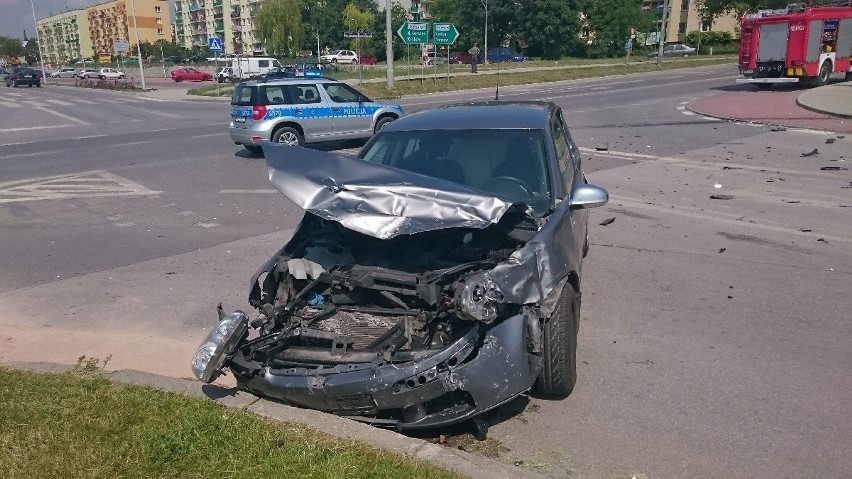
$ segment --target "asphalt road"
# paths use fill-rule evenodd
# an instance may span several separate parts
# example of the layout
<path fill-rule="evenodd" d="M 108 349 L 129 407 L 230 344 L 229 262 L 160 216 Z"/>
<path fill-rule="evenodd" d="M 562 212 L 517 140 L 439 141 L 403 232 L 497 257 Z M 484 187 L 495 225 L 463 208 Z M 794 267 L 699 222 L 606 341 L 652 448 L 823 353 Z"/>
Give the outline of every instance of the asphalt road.
<path fill-rule="evenodd" d="M 491 416 L 490 438 L 504 447 L 501 458 L 555 477 L 844 477 L 852 468 L 851 377 L 852 191 L 850 140 L 827 132 L 773 128 L 701 117 L 685 109 L 690 102 L 731 89 L 737 75 L 732 67 L 710 67 L 684 71 L 500 88 L 500 99 L 549 99 L 563 106 L 575 140 L 584 149 L 588 179 L 611 190 L 611 202 L 592 214 L 591 252 L 584 266 L 579 381 L 573 396 L 560 402 L 523 397 Z M 28 354 L 12 321 L 27 322 L 49 331 L 129 331 L 171 338 L 190 351 L 211 324 L 216 299 L 243 309 L 248 275 L 285 239 L 302 214 L 270 188 L 263 159 L 236 148 L 227 137 L 228 104 L 207 102 L 157 101 L 110 92 L 53 87 L 0 90 L 0 130 L 0 338 L 16 358 Z M 493 89 L 407 98 L 401 102 L 408 112 L 452 101 L 493 99 Z M 190 359 L 179 354 L 160 360 L 163 348 L 129 363 L 139 369 L 173 369 L 185 377 L 188 365 L 159 364 Z M 116 342 L 113 352 L 120 363 L 123 343 Z"/>

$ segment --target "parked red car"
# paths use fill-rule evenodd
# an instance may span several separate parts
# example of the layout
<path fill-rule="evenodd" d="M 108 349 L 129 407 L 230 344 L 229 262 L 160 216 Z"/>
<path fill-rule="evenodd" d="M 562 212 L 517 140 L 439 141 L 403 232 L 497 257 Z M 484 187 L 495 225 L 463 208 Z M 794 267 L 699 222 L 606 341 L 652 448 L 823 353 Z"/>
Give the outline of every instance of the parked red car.
<path fill-rule="evenodd" d="M 472 61 L 472 54 L 465 52 L 451 52 L 449 58 L 450 64 L 470 64 Z"/>
<path fill-rule="evenodd" d="M 194 68 L 187 67 L 185 68 L 180 68 L 176 69 L 171 72 L 171 77 L 175 82 L 190 81 L 213 81 L 213 76 L 211 73 L 200 71 Z"/>
<path fill-rule="evenodd" d="M 374 57 L 365 56 L 361 56 L 359 59 L 360 63 L 364 65 L 376 65 L 378 60 Z"/>

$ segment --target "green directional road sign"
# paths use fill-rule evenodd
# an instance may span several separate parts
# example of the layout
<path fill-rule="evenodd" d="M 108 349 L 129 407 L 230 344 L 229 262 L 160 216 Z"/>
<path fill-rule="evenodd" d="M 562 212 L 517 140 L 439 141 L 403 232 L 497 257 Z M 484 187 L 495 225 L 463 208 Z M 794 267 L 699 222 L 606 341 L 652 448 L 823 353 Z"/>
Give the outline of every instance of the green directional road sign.
<path fill-rule="evenodd" d="M 429 32 L 428 23 L 422 22 L 405 22 L 399 29 L 397 32 L 398 36 L 407 44 L 424 44 L 429 43 Z"/>
<path fill-rule="evenodd" d="M 450 45 L 454 43 L 460 34 L 453 23 L 433 23 L 433 37 L 434 44 Z"/>

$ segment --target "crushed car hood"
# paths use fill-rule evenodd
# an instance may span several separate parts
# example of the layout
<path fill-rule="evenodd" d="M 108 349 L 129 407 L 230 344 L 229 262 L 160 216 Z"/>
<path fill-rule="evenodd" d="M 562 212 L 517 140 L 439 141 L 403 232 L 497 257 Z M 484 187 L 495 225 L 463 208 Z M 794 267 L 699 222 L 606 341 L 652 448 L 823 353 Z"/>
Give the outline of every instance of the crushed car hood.
<path fill-rule="evenodd" d="M 355 158 L 299 147 L 267 143 L 263 144 L 271 184 L 289 199 L 305 210 L 327 220 L 335 221 L 352 230 L 380 239 L 390 239 L 395 237 L 448 228 L 465 227 L 482 229 L 499 221 L 512 203 L 456 183 L 369 162 Z"/>

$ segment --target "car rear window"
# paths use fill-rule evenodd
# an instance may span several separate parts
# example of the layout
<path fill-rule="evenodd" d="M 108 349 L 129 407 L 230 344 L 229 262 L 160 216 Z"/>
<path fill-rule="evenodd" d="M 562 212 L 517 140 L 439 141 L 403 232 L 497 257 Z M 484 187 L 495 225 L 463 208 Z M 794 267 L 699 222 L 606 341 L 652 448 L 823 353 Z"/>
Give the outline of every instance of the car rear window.
<path fill-rule="evenodd" d="M 257 88 L 253 86 L 237 85 L 233 92 L 231 104 L 237 106 L 254 106 L 256 99 L 256 92 Z"/>

